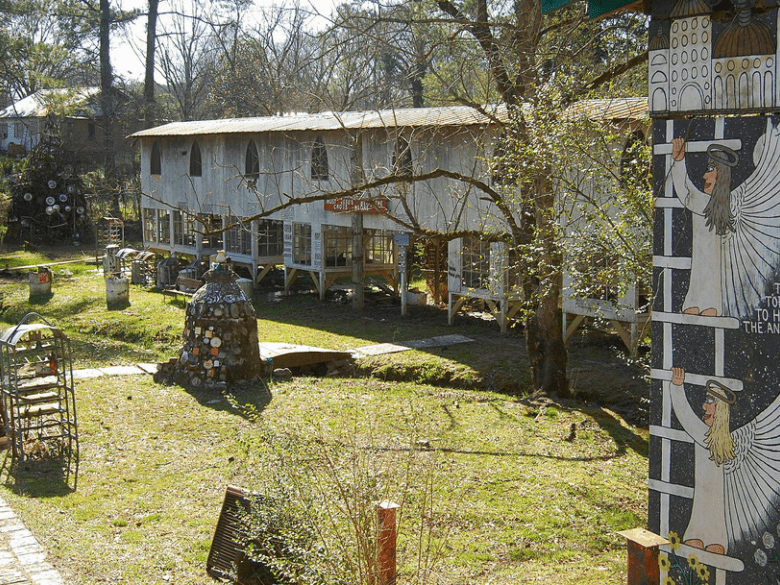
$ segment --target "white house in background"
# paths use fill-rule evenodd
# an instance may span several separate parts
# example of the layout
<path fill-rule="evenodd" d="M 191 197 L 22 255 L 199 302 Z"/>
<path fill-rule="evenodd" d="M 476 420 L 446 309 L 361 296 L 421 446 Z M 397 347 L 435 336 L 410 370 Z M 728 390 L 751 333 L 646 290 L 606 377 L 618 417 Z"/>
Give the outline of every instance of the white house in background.
<path fill-rule="evenodd" d="M 40 140 L 45 120 L 49 115 L 58 110 L 72 110 L 77 107 L 81 108 L 100 93 L 100 89 L 96 87 L 89 88 L 40 90 L 7 107 L 0 112 L 0 151 L 12 151 L 16 148 L 21 148 L 26 152 L 33 148 Z"/>
<path fill-rule="evenodd" d="M 102 161 L 105 153 L 106 121 L 103 116 L 100 100 L 101 92 L 100 87 L 84 87 L 40 90 L 11 105 L 0 111 L 0 151 L 13 155 L 24 155 L 40 142 L 42 134 L 46 129 L 47 119 L 52 119 L 58 126 L 58 132 L 68 150 L 72 151 L 80 162 Z M 117 162 L 128 167 L 133 161 L 132 145 L 123 141 L 125 136 L 141 125 L 124 119 L 120 114 L 112 124 L 111 129 L 117 151 Z M 119 113 L 127 99 L 122 92 L 115 89 Z"/>
<path fill-rule="evenodd" d="M 425 181 L 391 182 L 351 196 L 327 200 L 328 194 L 339 193 L 395 175 L 426 175 L 442 170 L 491 183 L 489 160 L 507 117 L 504 107 L 488 108 L 483 114 L 468 106 L 316 114 L 172 123 L 132 134 L 141 141 L 141 174 L 144 245 L 147 250 L 192 258 L 213 254 L 222 249 L 257 282 L 275 265 L 284 265 L 287 286 L 301 270 L 310 274 L 322 297 L 337 278 L 353 275 L 353 227 L 362 225 L 363 275 L 383 277 L 395 288 L 398 280 L 398 257 L 393 234 L 413 231 L 415 226 L 445 234 L 463 230 L 496 235 L 505 229 L 499 210 L 477 189 L 455 178 L 432 176 Z M 450 320 L 469 297 L 484 300 L 495 314 L 503 331 L 518 305 L 519 296 L 503 244 L 473 237 L 451 240 L 448 253 L 448 299 Z M 647 112 L 646 100 L 624 100 L 593 106 L 598 114 L 616 121 L 638 119 Z M 279 205 L 285 207 L 267 216 L 260 216 Z"/>

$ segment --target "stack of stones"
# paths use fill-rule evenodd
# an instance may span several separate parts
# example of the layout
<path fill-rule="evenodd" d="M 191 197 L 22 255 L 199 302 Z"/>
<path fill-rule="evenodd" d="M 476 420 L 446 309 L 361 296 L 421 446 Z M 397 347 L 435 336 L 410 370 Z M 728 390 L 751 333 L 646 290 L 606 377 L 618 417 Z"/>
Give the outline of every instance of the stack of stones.
<path fill-rule="evenodd" d="M 237 275 L 223 264 L 209 271 L 204 275 L 205 285 L 196 292 L 187 307 L 183 337 L 184 343 L 178 358 L 160 366 L 158 379 L 191 388 L 208 387 L 220 387 L 254 380 L 263 374 L 263 365 L 259 353 L 256 316 L 253 306 L 236 282 Z"/>

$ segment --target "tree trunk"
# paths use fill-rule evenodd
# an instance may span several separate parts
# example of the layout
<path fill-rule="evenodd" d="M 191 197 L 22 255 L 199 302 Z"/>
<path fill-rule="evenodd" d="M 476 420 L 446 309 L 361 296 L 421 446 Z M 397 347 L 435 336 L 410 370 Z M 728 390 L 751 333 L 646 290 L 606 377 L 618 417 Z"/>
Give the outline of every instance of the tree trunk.
<path fill-rule="evenodd" d="M 545 168 L 540 171 L 535 180 L 529 183 L 527 189 L 534 195 L 523 216 L 523 228 L 528 242 L 532 242 L 537 251 L 532 263 L 531 276 L 526 278 L 525 292 L 528 299 L 533 299 L 534 311 L 526 320 L 526 343 L 534 392 L 566 398 L 571 396 L 567 374 L 567 351 L 564 340 L 562 325 L 562 312 L 559 306 L 562 282 L 561 271 L 562 262 L 555 208 L 555 200 L 550 169 Z"/>
<path fill-rule="evenodd" d="M 145 68 L 144 94 L 145 108 L 145 127 L 150 128 L 154 126 L 158 118 L 155 96 L 155 79 L 154 77 L 155 69 L 156 28 L 157 22 L 159 0 L 149 0 L 149 9 L 147 25 L 146 53 Z"/>
<path fill-rule="evenodd" d="M 567 352 L 563 338 L 562 325 L 562 313 L 558 306 L 559 292 L 559 284 L 551 284 L 552 290 L 546 291 L 540 299 L 535 313 L 526 319 L 525 325 L 527 350 L 529 358 L 532 383 L 534 391 L 548 395 L 556 394 L 559 398 L 566 398 L 571 396 L 567 375 Z"/>
<path fill-rule="evenodd" d="M 357 310 L 362 310 L 365 308 L 364 285 L 364 257 L 363 234 L 363 215 L 355 211 L 352 216 L 353 243 L 352 264 L 352 277 L 354 289 L 353 308 Z"/>
<path fill-rule="evenodd" d="M 109 0 L 100 0 L 99 54 L 100 62 L 101 100 L 102 113 L 104 128 L 105 165 L 107 174 L 113 172 L 114 162 L 113 127 L 115 118 L 113 87 L 113 74 L 110 59 L 110 35 L 111 13 Z"/>

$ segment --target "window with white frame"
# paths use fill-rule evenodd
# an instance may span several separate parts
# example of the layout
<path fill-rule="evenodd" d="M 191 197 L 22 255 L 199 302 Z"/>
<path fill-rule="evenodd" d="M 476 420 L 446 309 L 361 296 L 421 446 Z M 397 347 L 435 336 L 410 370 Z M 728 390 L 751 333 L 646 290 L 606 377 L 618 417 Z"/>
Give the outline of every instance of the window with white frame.
<path fill-rule="evenodd" d="M 490 269 L 490 242 L 474 237 L 463 237 L 461 250 L 462 260 L 462 271 L 461 273 L 462 285 L 467 288 L 478 289 L 485 289 L 489 288 Z"/>
<path fill-rule="evenodd" d="M 352 243 L 353 238 L 351 228 L 344 226 L 323 226 L 323 230 L 325 257 L 324 260 L 326 267 L 343 267 L 352 265 Z"/>
<path fill-rule="evenodd" d="M 180 210 L 175 210 L 172 212 L 173 226 L 173 240 L 174 244 L 179 246 L 194 247 L 195 245 L 194 221 L 191 215 L 186 214 Z"/>
<path fill-rule="evenodd" d="M 18 121 L 14 123 L 14 132 L 15 138 L 20 140 L 23 139 L 24 135 L 24 126 L 23 122 Z"/>
<path fill-rule="evenodd" d="M 196 219 L 197 223 L 196 229 L 199 233 L 202 249 L 211 250 L 219 250 L 223 249 L 223 233 L 222 216 L 217 214 L 199 214 Z"/>
<path fill-rule="evenodd" d="M 393 237 L 392 233 L 382 230 L 368 230 L 369 237 L 364 248 L 366 263 L 381 264 L 393 264 Z"/>
<path fill-rule="evenodd" d="M 157 242 L 157 229 L 156 224 L 157 214 L 157 210 L 148 208 L 143 208 L 143 227 L 144 239 L 146 242 L 155 243 Z"/>
<path fill-rule="evenodd" d="M 158 236 L 157 241 L 162 244 L 171 244 L 171 231 L 170 214 L 168 210 L 158 209 L 157 212 L 157 222 Z"/>
<path fill-rule="evenodd" d="M 312 266 L 312 228 L 310 224 L 304 223 L 293 223 L 293 263 L 301 265 Z"/>
<path fill-rule="evenodd" d="M 257 255 L 260 257 L 273 257 L 282 255 L 284 246 L 283 237 L 283 221 L 263 219 L 257 222 Z"/>
<path fill-rule="evenodd" d="M 251 237 L 251 223 L 242 218 L 231 216 L 228 220 L 230 227 L 224 232 L 225 250 L 228 254 L 238 254 L 250 256 L 252 254 Z"/>

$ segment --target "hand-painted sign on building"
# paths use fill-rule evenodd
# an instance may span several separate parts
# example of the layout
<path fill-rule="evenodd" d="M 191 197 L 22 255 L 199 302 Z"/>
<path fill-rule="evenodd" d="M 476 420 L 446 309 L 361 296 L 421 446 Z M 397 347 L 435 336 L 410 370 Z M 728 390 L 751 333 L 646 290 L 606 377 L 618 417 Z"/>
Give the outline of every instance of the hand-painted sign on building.
<path fill-rule="evenodd" d="M 776 40 L 778 13 L 776 9 L 757 8 L 748 1 L 739 0 L 716 13 L 705 0 L 681 0 L 674 2 L 652 1 L 653 20 L 650 31 L 649 56 L 649 93 L 651 114 L 655 116 L 680 113 L 763 111 L 780 106 L 778 87 L 778 53 Z"/>
<path fill-rule="evenodd" d="M 779 0 L 647 0 L 651 14 L 649 53 L 649 98 L 653 132 L 656 202 L 654 248 L 654 285 L 649 504 L 649 529 L 669 539 L 658 559 L 663 585 L 780 585 L 780 116 L 771 115 L 780 110 Z M 544 5 L 554 9 L 566 0 L 547 0 Z"/>
<path fill-rule="evenodd" d="M 653 317 L 653 349 L 649 528 L 673 542 L 660 556 L 660 566 L 667 583 L 770 584 L 780 582 L 780 514 L 780 118 L 771 116 L 721 118 L 701 117 L 654 121 L 654 169 L 657 192 L 654 255 L 656 293 Z"/>

